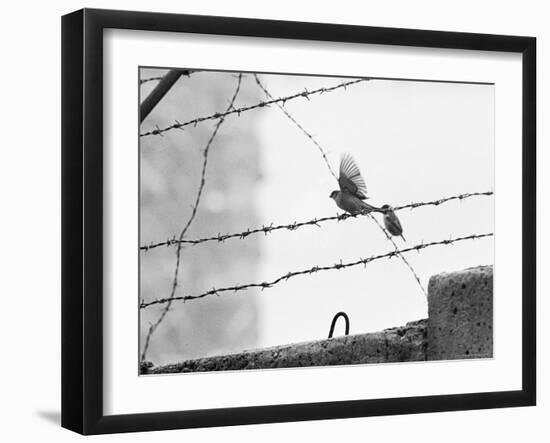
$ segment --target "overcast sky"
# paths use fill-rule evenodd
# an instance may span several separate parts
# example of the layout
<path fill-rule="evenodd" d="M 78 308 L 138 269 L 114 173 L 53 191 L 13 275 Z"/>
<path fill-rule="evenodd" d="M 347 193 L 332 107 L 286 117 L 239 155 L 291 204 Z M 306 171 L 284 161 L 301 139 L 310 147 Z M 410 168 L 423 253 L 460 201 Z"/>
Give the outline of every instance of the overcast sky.
<path fill-rule="evenodd" d="M 494 178 L 493 86 L 422 82 L 373 80 L 311 99 L 288 102 L 287 108 L 327 151 L 327 155 L 336 171 L 340 154 L 345 151 L 352 153 L 361 168 L 372 203 L 396 206 L 412 202 L 432 200 L 460 193 L 493 190 Z M 263 318 L 262 345 L 317 338 L 326 334 L 333 314 L 342 310 L 350 315 L 352 333 L 374 331 L 427 317 L 427 303 L 408 268 L 398 258 L 371 263 L 367 266 L 297 278 L 269 291 L 269 295 L 261 298 Z M 265 177 L 261 189 L 261 212 L 267 221 L 281 222 L 307 219 L 331 214 L 338 210 L 328 195 L 336 185 L 315 147 L 276 107 L 266 111 L 260 126 Z M 265 240 L 264 276 L 270 276 L 313 265 L 333 264 L 341 259 L 345 262 L 386 251 L 392 247 L 371 219 L 362 218 L 289 233 L 285 232 Z M 492 232 L 494 223 L 493 202 L 492 197 L 480 197 L 461 202 L 452 202 L 440 207 L 428 207 L 398 213 L 408 245 L 483 232 Z M 424 250 L 421 254 L 410 252 L 407 256 L 426 287 L 431 274 L 493 263 L 493 240 L 488 239 Z M 323 85 L 338 83 L 342 79 L 310 79 L 303 77 L 263 76 L 266 85 L 275 97 L 306 87 L 310 90 Z"/>
<path fill-rule="evenodd" d="M 366 181 L 371 204 L 399 205 L 437 199 L 462 193 L 494 190 L 494 86 L 387 80 L 370 80 L 328 93 L 286 102 L 286 108 L 303 127 L 309 131 L 326 151 L 333 168 L 337 172 L 340 154 L 347 151 L 354 156 Z M 265 291 L 252 293 L 258 310 L 257 331 L 253 348 L 326 338 L 333 315 L 344 310 L 351 319 L 351 333 L 361 333 L 404 324 L 427 316 L 426 300 L 410 271 L 401 260 L 394 258 L 344 270 L 325 272 L 291 279 Z M 259 162 L 253 203 L 256 215 L 252 221 L 244 217 L 230 229 L 243 230 L 265 224 L 287 224 L 341 213 L 329 195 L 337 186 L 317 148 L 275 105 L 228 118 L 220 131 L 249 131 L 255 140 Z M 257 282 L 271 280 L 292 271 L 350 261 L 390 251 L 392 246 L 371 219 L 362 217 L 339 222 L 258 236 Z M 476 197 L 465 201 L 398 212 L 407 242 L 395 238 L 398 245 L 408 247 L 419 243 L 494 231 L 493 197 Z M 493 239 L 483 239 L 427 249 L 406 255 L 426 287 L 432 274 L 493 263 Z M 260 78 L 274 97 L 287 96 L 300 91 L 332 86 L 349 79 L 261 74 Z M 202 85 L 226 83 L 224 107 L 232 94 L 235 80 L 232 74 L 200 72 L 185 80 L 195 102 L 200 102 L 209 89 L 189 86 L 199 76 Z M 250 90 L 263 97 L 252 76 L 243 77 L 243 90 L 249 91 L 236 99 L 236 108 L 257 102 Z M 142 240 L 164 239 L 174 235 L 181 223 L 178 215 L 170 232 L 142 231 Z M 221 205 L 228 200 L 222 191 L 205 199 L 204 205 Z M 247 297 L 245 293 L 228 293 L 217 298 L 229 304 L 232 298 Z M 181 119 L 177 107 L 166 107 L 167 119 Z M 218 246 L 230 254 L 235 243 L 247 240 L 232 240 Z M 192 259 L 192 251 L 183 258 L 182 266 Z M 147 176 L 159 181 L 163 171 Z M 212 247 L 212 259 L 223 252 Z M 251 282 L 226 280 L 225 285 Z M 173 354 L 165 358 L 157 357 L 162 361 L 178 358 Z M 217 162 L 213 145 L 210 161 Z M 163 272 L 169 277 L 172 272 L 167 265 Z M 235 346 L 215 352 L 235 351 Z M 203 291 L 214 285 L 205 281 Z"/>

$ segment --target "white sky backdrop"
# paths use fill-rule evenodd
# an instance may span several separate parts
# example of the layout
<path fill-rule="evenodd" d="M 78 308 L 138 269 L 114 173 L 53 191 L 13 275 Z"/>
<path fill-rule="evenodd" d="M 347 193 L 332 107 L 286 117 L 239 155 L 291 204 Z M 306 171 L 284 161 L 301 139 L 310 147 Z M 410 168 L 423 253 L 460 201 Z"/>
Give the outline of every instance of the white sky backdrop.
<path fill-rule="evenodd" d="M 437 199 L 461 193 L 494 190 L 494 86 L 482 85 L 382 80 L 372 80 L 332 92 L 287 102 L 286 108 L 324 147 L 333 167 L 337 172 L 340 153 L 349 151 L 358 163 L 366 182 L 371 203 L 397 205 Z M 374 331 L 427 317 L 427 306 L 425 298 L 409 270 L 399 258 L 344 270 L 323 272 L 290 279 L 258 294 L 259 326 L 256 347 L 326 338 L 332 317 L 339 311 L 345 311 L 351 319 L 351 333 Z M 336 184 L 317 149 L 275 105 L 228 118 L 226 124 L 249 126 L 258 139 L 261 164 L 256 204 L 261 224 L 284 224 L 341 213 L 329 197 Z M 260 238 L 260 269 L 257 282 L 271 280 L 290 271 L 354 260 L 388 251 L 393 247 L 370 219 L 362 217 L 341 222 L 328 222 L 321 227 L 305 227 L 293 232 L 281 231 Z M 428 207 L 399 212 L 407 243 L 396 237 L 396 242 L 404 247 L 446 238 L 494 231 L 493 197 L 476 197 L 462 202 L 451 202 L 439 207 Z M 427 288 L 430 275 L 493 262 L 493 239 L 483 239 L 427 249 L 406 255 Z M 347 79 L 262 74 L 260 78 L 275 97 L 338 84 Z M 249 89 L 254 85 L 253 76 L 247 76 L 242 81 Z M 228 73 L 197 73 L 196 76 L 228 76 Z M 236 100 L 235 107 L 253 104 L 245 99 Z M 226 293 L 220 297 L 242 297 L 244 293 Z M 174 233 L 159 233 L 159 240 L 171 237 Z M 230 248 L 230 242 L 247 240 L 230 240 L 219 247 Z M 243 229 L 257 227 L 243 221 Z M 226 285 L 251 282 L 227 281 Z M 172 309 L 184 308 L 176 303 Z"/>
<path fill-rule="evenodd" d="M 493 190 L 494 176 L 494 86 L 482 85 L 373 80 L 313 98 L 288 102 L 286 107 L 325 149 L 336 171 L 340 152 L 350 151 L 361 168 L 372 203 L 379 205 L 386 203 L 395 206 L 411 202 L 431 200 L 460 193 Z M 262 299 L 261 346 L 325 337 L 332 316 L 341 309 L 350 316 L 351 333 L 379 330 L 428 316 L 426 301 L 411 273 L 400 259 L 372 262 L 368 266 L 315 274 L 310 277 L 296 278 L 265 292 Z M 267 110 L 259 128 L 262 142 L 264 179 L 261 191 L 260 208 L 266 222 L 282 223 L 334 214 L 335 203 L 327 196 L 336 185 L 316 148 L 275 106 Z M 354 260 L 387 251 L 391 245 L 373 222 L 365 217 L 336 223 L 275 234 L 265 239 L 262 274 L 267 278 L 283 274 L 291 270 Z M 479 197 L 460 202 L 451 202 L 439 207 L 428 207 L 398 212 L 408 245 L 475 233 L 492 232 L 494 224 L 493 197 Z M 423 250 L 420 254 L 410 252 L 407 256 L 426 287 L 430 275 L 493 262 L 493 240 L 488 239 Z M 339 79 L 276 76 L 262 76 L 271 94 L 277 97 L 305 87 L 309 90 L 343 81 Z"/>

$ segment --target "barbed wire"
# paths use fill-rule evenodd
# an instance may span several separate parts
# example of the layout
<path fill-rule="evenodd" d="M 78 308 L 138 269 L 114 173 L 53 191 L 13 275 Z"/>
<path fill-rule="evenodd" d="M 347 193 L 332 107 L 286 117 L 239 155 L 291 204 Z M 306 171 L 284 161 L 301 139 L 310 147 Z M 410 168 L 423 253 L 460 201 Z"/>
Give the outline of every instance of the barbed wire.
<path fill-rule="evenodd" d="M 210 120 L 218 120 L 205 148 L 200 184 L 191 216 L 177 238 L 142 246 L 138 249 L 145 251 L 159 247 L 176 245 L 176 264 L 169 298 L 168 297 L 140 303 L 140 310 L 155 305 L 164 305 L 156 322 L 150 325 L 140 360 L 145 361 L 151 337 L 166 316 L 174 301 L 184 301 L 200 299 L 212 295 L 228 292 L 238 292 L 253 288 L 267 289 L 294 277 L 332 270 L 338 270 L 356 266 L 387 258 L 399 257 L 410 270 L 426 297 L 427 293 L 417 273 L 403 254 L 439 245 L 450 245 L 458 242 L 494 236 L 494 233 L 478 234 L 427 243 L 423 243 L 401 250 L 391 236 L 373 214 L 339 214 L 335 216 L 316 218 L 303 222 L 274 226 L 273 224 L 237 233 L 224 234 L 196 239 L 184 239 L 185 235 L 196 215 L 204 188 L 209 149 L 221 126 L 227 116 L 265 107 L 275 104 L 280 110 L 317 148 L 334 179 L 338 179 L 329 162 L 325 150 L 312 134 L 305 129 L 284 106 L 288 101 L 303 98 L 310 100 L 310 96 L 329 92 L 368 80 L 371 78 L 363 78 L 341 83 L 332 87 L 320 88 L 310 91 L 306 89 L 302 92 L 276 99 L 263 84 L 257 74 L 253 74 L 257 84 L 268 100 L 236 109 L 234 103 L 240 89 L 243 75 L 238 73 L 238 84 L 228 107 L 224 112 L 196 118 L 182 123 L 176 120 L 174 124 L 142 133 L 140 137 L 162 134 L 173 129 L 183 130 L 186 126 L 198 124 Z M 184 244 L 194 245 L 210 241 L 223 242 L 228 239 L 237 238 L 244 239 L 251 235 L 262 233 L 267 234 L 280 230 L 294 231 L 304 226 L 314 225 L 320 227 L 323 222 L 338 221 L 356 217 L 360 215 L 369 215 L 393 246 L 392 251 L 346 263 L 341 262 L 327 266 L 316 266 L 300 271 L 292 271 L 271 281 L 215 288 L 197 295 L 186 295 L 176 296 L 182 248 Z M 418 202 L 394 207 L 394 211 L 419 208 L 425 206 L 436 206 L 454 200 L 461 200 L 472 197 L 493 195 L 492 191 L 466 193 L 427 202 Z M 140 84 L 156 80 L 160 80 L 164 77 L 152 77 L 141 81 Z"/>
<path fill-rule="evenodd" d="M 241 113 L 279 103 L 284 104 L 289 101 L 300 98 L 306 98 L 308 101 L 310 96 L 327 93 L 359 83 L 371 80 L 366 78 L 350 81 L 341 83 L 331 87 L 323 87 L 310 91 L 306 89 L 304 91 L 287 96 L 265 101 L 261 101 L 253 105 L 237 108 L 233 108 L 221 113 L 216 113 L 206 116 L 193 119 L 182 123 L 176 120 L 175 123 L 164 128 L 157 128 L 140 134 L 140 137 L 144 137 L 152 135 L 161 135 L 166 132 L 175 129 L 182 129 L 187 126 L 192 125 L 196 126 L 198 124 L 205 121 L 221 119 L 234 114 L 240 115 Z"/>
<path fill-rule="evenodd" d="M 465 193 L 432 201 L 426 202 L 410 203 L 405 205 L 399 206 L 393 208 L 394 212 L 397 211 L 407 209 L 414 209 L 418 207 L 427 206 L 438 206 L 444 203 L 455 200 L 462 200 L 473 197 L 478 196 L 491 196 L 495 193 L 492 191 L 487 191 L 483 192 L 479 192 Z"/>
<path fill-rule="evenodd" d="M 413 267 L 409 262 L 402 254 L 398 254 L 399 257 L 409 269 L 413 275 L 415 279 L 427 299 L 428 294 L 419 277 L 417 273 Z M 400 249 L 392 237 L 387 231 L 373 215 L 369 214 L 370 218 L 377 224 L 379 228 L 386 236 L 387 240 L 391 242 L 396 252 Z"/>
<path fill-rule="evenodd" d="M 339 221 L 366 215 L 364 214 L 351 214 L 345 213 L 340 215 L 317 218 L 302 222 L 296 222 L 274 226 L 273 224 L 266 225 L 236 233 L 219 234 L 203 238 L 195 239 L 179 239 L 174 236 L 170 239 L 146 245 L 140 246 L 140 251 L 147 251 L 161 247 L 169 247 L 181 243 L 192 245 L 215 241 L 218 242 L 223 242 L 229 239 L 244 239 L 251 235 L 262 233 L 266 235 L 276 231 L 283 230 L 294 231 L 305 226 L 315 226 L 319 227 L 323 223 L 331 221 Z M 456 200 L 462 200 L 477 196 L 489 196 L 493 195 L 493 191 L 481 192 L 467 193 L 425 202 L 417 202 L 395 207 L 394 212 L 407 209 L 415 209 L 426 206 L 438 206 L 444 203 Z"/>
<path fill-rule="evenodd" d="M 329 171 L 335 180 L 339 183 L 339 181 L 330 164 L 323 148 L 317 140 L 282 106 L 277 103 L 279 108 L 301 131 L 318 149 L 322 156 Z M 399 254 L 399 256 L 411 272 L 425 296 L 427 299 L 427 292 L 422 284 L 418 275 L 415 270 L 405 257 Z M 373 220 L 386 237 L 392 244 L 396 252 L 399 248 L 392 237 L 373 215 L 369 213 L 369 217 Z M 255 73 L 255 78 L 258 85 L 269 99 L 272 97 L 268 90 L 260 81 L 257 75 Z"/>
<path fill-rule="evenodd" d="M 170 309 L 172 301 L 175 299 L 176 290 L 178 285 L 178 280 L 181 257 L 181 252 L 183 245 L 181 241 L 194 220 L 196 216 L 206 181 L 206 173 L 208 162 L 208 156 L 211 145 L 225 119 L 221 118 L 217 123 L 203 151 L 203 161 L 201 175 L 201 179 L 193 207 L 191 215 L 179 235 L 179 241 L 176 252 L 176 262 L 174 276 L 172 282 L 170 297 L 167 299 L 167 303 L 156 321 L 149 326 L 149 327 L 141 357 L 141 361 L 145 361 L 151 337 L 155 331 L 162 322 Z M 227 109 L 231 109 L 233 106 L 241 87 L 242 75 L 239 75 L 234 93 L 230 101 Z"/>
<path fill-rule="evenodd" d="M 160 76 L 156 76 L 142 79 L 139 80 L 139 84 L 142 85 L 149 82 L 155 81 L 159 81 L 163 79 L 164 75 Z M 186 70 L 181 74 L 189 77 L 191 74 L 196 73 L 201 71 L 193 70 Z"/>
<path fill-rule="evenodd" d="M 141 78 L 139 82 L 141 86 L 142 84 L 154 81 L 158 81 L 162 80 L 164 76 L 156 76 L 158 77 L 153 77 L 142 79 Z"/>
<path fill-rule="evenodd" d="M 290 121 L 294 123 L 303 134 L 310 139 L 313 144 L 317 147 L 321 154 L 325 163 L 329 170 L 332 176 L 337 180 L 338 179 L 331 166 L 326 154 L 324 150 L 320 144 L 314 137 L 314 136 L 305 129 L 288 111 L 284 106 L 277 102 L 276 105 L 287 117 Z M 260 80 L 257 74 L 254 74 L 255 81 L 264 93 L 268 99 L 273 100 L 274 98 Z"/>
<path fill-rule="evenodd" d="M 419 252 L 424 249 L 439 245 L 451 245 L 455 243 L 469 240 L 480 239 L 494 236 L 493 232 L 483 234 L 472 234 L 467 236 L 436 241 L 428 243 L 421 243 L 411 247 L 392 251 L 386 253 L 365 258 L 361 258 L 355 261 L 344 263 L 341 261 L 335 264 L 326 266 L 314 266 L 305 270 L 293 271 L 278 277 L 271 281 L 266 281 L 259 283 L 252 283 L 219 288 L 214 288 L 201 294 L 180 296 L 169 298 L 152 300 L 147 302 L 143 301 L 140 304 L 140 309 L 144 309 L 159 304 L 171 303 L 174 301 L 188 301 L 200 299 L 212 295 L 218 295 L 224 292 L 237 292 L 253 288 L 268 289 L 283 281 L 287 280 L 294 277 L 332 270 L 339 270 L 362 265 L 366 266 L 369 263 L 386 258 L 390 259 L 404 253 L 415 251 Z"/>

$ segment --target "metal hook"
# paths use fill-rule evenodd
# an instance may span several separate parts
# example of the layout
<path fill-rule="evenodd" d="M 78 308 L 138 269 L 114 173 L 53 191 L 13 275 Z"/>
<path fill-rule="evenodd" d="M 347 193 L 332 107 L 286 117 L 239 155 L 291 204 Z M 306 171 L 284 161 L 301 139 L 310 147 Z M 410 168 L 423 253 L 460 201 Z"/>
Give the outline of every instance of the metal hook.
<path fill-rule="evenodd" d="M 345 336 L 349 335 L 349 325 L 350 323 L 348 315 L 344 312 L 338 312 L 333 318 L 330 329 L 329 335 L 328 337 L 329 339 L 333 337 L 333 335 L 336 323 L 339 317 L 343 317 L 345 321 Z"/>

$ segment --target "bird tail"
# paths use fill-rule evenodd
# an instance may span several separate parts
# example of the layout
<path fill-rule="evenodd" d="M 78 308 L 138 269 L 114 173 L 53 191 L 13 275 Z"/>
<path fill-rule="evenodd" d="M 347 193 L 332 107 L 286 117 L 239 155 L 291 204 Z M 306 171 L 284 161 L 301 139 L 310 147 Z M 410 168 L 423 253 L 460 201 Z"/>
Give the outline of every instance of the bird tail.
<path fill-rule="evenodd" d="M 381 213 L 383 212 L 380 208 L 373 206 L 369 204 L 364 201 L 362 201 L 362 208 L 364 213 L 377 212 Z"/>
<path fill-rule="evenodd" d="M 400 235 L 404 242 L 406 242 L 406 240 L 404 236 L 403 235 L 402 233 L 401 235 Z"/>

